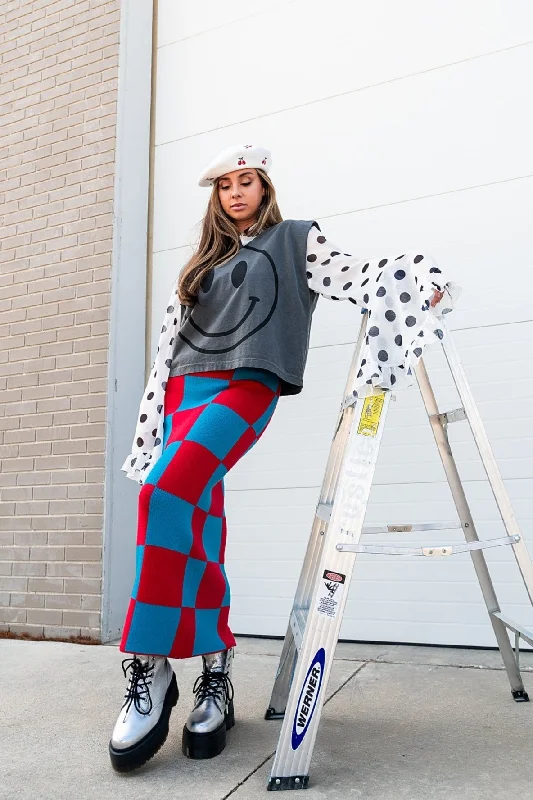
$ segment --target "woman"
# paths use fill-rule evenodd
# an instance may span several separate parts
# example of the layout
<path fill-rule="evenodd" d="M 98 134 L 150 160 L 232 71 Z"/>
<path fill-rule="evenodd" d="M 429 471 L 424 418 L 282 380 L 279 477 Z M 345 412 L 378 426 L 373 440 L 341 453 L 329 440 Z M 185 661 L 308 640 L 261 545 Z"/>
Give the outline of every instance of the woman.
<path fill-rule="evenodd" d="M 395 259 L 363 260 L 341 251 L 325 238 L 316 221 L 282 220 L 270 177 L 271 153 L 254 145 L 237 145 L 221 152 L 200 176 L 200 186 L 213 187 L 197 250 L 180 273 L 168 304 L 155 361 L 143 396 L 132 451 L 121 468 L 142 486 L 139 494 L 136 575 L 119 650 L 134 656 L 121 662 L 125 677 L 130 672 L 125 698 L 109 744 L 112 765 L 121 772 L 136 768 L 153 756 L 167 738 L 170 713 L 178 698 L 176 678 L 168 659 L 203 655 L 203 669 L 194 687 L 195 703 L 183 730 L 183 751 L 189 758 L 210 758 L 225 749 L 227 731 L 234 723 L 231 665 L 235 640 L 228 624 L 230 592 L 224 566 L 226 523 L 224 508 L 224 476 L 263 434 L 282 395 L 298 394 L 302 389 L 312 316 L 319 294 L 334 300 L 347 299 L 369 312 L 369 328 L 356 391 L 364 396 L 378 386 L 386 389 L 410 384 L 413 367 L 429 339 L 443 336 L 433 306 L 444 314 L 443 298 L 451 299 L 453 285 L 442 281 L 441 271 L 428 256 L 403 254 Z M 181 306 L 180 323 L 176 310 L 177 297 Z"/>

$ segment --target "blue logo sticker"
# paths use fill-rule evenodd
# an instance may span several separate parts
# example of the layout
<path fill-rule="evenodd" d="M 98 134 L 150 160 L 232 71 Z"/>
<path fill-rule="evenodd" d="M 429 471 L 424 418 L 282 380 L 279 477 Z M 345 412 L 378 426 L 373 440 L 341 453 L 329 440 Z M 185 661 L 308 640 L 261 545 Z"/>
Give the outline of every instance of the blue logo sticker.
<path fill-rule="evenodd" d="M 314 712 L 320 692 L 322 682 L 325 668 L 325 652 L 324 648 L 320 648 L 317 652 L 309 668 L 301 690 L 294 718 L 291 741 L 292 749 L 296 751 L 301 744 L 306 734 Z"/>

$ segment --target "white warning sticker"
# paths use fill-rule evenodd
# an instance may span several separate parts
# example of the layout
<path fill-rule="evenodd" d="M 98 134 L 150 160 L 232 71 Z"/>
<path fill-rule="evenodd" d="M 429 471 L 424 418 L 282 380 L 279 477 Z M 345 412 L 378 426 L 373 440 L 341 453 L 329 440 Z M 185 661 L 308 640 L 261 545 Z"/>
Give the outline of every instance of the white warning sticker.
<path fill-rule="evenodd" d="M 317 612 L 334 619 L 337 615 L 344 589 L 345 579 L 345 575 L 336 572 L 331 570 L 325 570 L 319 586 Z"/>

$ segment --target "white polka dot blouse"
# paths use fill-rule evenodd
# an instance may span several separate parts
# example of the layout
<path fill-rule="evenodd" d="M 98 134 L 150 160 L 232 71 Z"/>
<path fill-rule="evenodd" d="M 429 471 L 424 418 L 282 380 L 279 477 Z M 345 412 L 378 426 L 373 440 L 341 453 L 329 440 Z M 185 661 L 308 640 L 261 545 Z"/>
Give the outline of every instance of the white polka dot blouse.
<path fill-rule="evenodd" d="M 441 269 L 428 254 L 413 251 L 390 258 L 363 259 L 345 252 L 324 236 L 317 222 L 308 233 L 305 269 L 309 288 L 333 301 L 347 300 L 366 310 L 369 316 L 364 350 L 355 388 L 361 398 L 377 389 L 396 390 L 410 386 L 414 380 L 413 369 L 420 359 L 426 346 L 445 336 L 441 318 L 452 310 L 460 290 L 458 286 L 444 277 Z M 132 449 L 121 468 L 129 478 L 142 485 L 162 451 L 165 391 L 172 359 L 174 342 L 180 327 L 180 307 L 175 280 L 165 313 L 156 356 L 140 405 Z M 241 236 L 242 243 L 246 244 L 255 238 Z M 435 307 L 429 304 L 438 297 Z"/>

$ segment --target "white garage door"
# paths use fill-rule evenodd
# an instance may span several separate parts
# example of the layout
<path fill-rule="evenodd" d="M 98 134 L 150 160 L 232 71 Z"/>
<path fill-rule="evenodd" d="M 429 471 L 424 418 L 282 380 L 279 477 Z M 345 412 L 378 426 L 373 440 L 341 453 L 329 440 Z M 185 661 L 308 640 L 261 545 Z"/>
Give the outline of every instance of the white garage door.
<path fill-rule="evenodd" d="M 156 111 L 156 147 L 152 325 L 152 354 L 169 290 L 194 241 L 208 195 L 195 184 L 200 167 L 221 148 L 237 141 L 258 141 L 273 149 L 273 177 L 285 218 L 318 219 L 325 234 L 349 253 L 388 256 L 416 247 L 431 252 L 463 287 L 463 294 L 452 320 L 456 341 L 521 526 L 533 552 L 533 466 L 532 462 L 533 322 L 531 297 L 533 178 L 531 93 L 533 8 L 527 0 L 452 0 L 444 5 L 421 0 L 358 2 L 346 0 L 223 4 L 210 0 L 160 0 Z M 359 321 L 355 306 L 320 299 L 315 315 L 303 393 L 282 400 L 265 436 L 227 478 L 228 570 L 232 586 L 232 627 L 241 634 L 283 635 L 311 523 Z M 440 562 L 368 556 L 358 560 L 341 636 L 348 639 L 491 646 L 495 643 L 468 555 Z M 455 513 L 418 393 L 399 393 L 390 413 L 366 521 L 370 522 L 454 520 Z M 498 536 L 503 529 L 465 422 L 450 429 L 468 496 L 482 536 Z M 509 615 L 531 626 L 533 620 L 510 553 L 498 549 L 487 552 L 501 601 Z M 453 408 L 457 403 L 438 348 L 427 360 L 442 408 Z M 460 539 L 460 531 L 451 532 L 423 538 L 433 543 Z"/>

